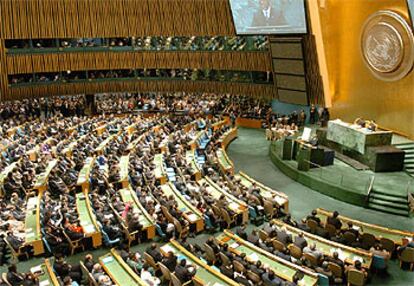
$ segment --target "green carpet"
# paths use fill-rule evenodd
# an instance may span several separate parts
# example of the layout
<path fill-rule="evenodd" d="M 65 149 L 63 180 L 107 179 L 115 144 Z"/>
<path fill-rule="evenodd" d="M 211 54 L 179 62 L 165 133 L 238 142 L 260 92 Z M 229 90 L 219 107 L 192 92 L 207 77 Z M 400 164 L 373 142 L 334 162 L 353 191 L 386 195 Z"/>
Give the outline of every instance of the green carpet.
<path fill-rule="evenodd" d="M 322 207 L 329 210 L 337 210 L 342 214 L 356 219 L 389 227 L 394 228 L 413 231 L 414 227 L 414 221 L 413 219 L 379 212 L 345 203 L 326 196 L 296 182 L 283 174 L 271 161 L 268 155 L 269 147 L 269 141 L 265 140 L 264 130 L 240 128 L 238 138 L 230 144 L 227 153 L 234 164 L 237 171 L 242 170 L 252 177 L 272 188 L 286 193 L 289 197 L 290 210 L 293 217 L 299 219 L 310 213 L 313 208 Z M 371 282 L 371 285 L 414 285 L 414 273 L 400 270 L 396 260 L 390 262 L 389 269 L 390 276 L 384 277 L 374 277 Z"/>

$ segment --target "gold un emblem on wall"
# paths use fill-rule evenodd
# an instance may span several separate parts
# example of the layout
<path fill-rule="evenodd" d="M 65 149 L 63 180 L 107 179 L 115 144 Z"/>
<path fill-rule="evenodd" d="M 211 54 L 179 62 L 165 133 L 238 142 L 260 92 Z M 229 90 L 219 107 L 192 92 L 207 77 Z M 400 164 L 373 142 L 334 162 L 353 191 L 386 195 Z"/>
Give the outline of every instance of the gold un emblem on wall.
<path fill-rule="evenodd" d="M 363 27 L 361 42 L 362 53 L 365 63 L 376 78 L 386 81 L 394 81 L 399 80 L 406 76 L 413 67 L 414 59 L 414 40 L 413 33 L 409 25 L 402 16 L 392 11 L 385 10 L 374 13 L 367 19 Z"/>

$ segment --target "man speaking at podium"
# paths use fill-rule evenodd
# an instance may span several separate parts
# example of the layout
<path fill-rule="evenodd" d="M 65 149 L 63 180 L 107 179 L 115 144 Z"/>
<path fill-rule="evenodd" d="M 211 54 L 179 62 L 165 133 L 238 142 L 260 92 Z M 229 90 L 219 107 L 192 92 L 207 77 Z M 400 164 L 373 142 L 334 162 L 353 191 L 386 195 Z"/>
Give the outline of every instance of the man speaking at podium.
<path fill-rule="evenodd" d="M 281 5 L 277 9 L 272 5 L 271 0 L 260 0 L 260 5 L 258 11 L 254 15 L 252 23 L 252 27 L 259 28 L 257 27 L 276 26 L 282 26 L 288 24 L 285 17 L 283 11 L 284 5 L 285 7 L 286 0 L 281 0 Z"/>

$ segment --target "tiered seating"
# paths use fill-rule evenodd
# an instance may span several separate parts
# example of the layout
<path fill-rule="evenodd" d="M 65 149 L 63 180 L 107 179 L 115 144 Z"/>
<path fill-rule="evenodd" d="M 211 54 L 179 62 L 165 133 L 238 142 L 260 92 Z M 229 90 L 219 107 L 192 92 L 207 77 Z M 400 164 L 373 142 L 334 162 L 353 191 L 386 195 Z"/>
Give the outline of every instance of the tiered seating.
<path fill-rule="evenodd" d="M 107 254 L 99 258 L 99 261 L 105 271 L 116 285 L 135 286 L 140 285 L 144 286 L 147 285 L 123 260 L 116 251 L 115 249 L 111 249 L 110 253 Z"/>
<path fill-rule="evenodd" d="M 176 241 L 172 240 L 169 244 L 164 245 L 161 249 L 161 254 L 166 255 L 171 250 L 178 258 L 178 260 L 185 259 L 193 265 L 197 265 L 197 271 L 193 279 L 194 285 L 239 285 L 238 283 L 230 279 L 222 274 L 215 268 L 210 266 L 205 262 L 195 256 L 183 247 Z M 170 278 L 172 275 L 170 272 Z"/>
<path fill-rule="evenodd" d="M 230 231 L 226 230 L 216 238 L 219 244 L 222 245 L 226 243 L 229 247 L 230 251 L 238 255 L 245 253 L 249 261 L 254 263 L 259 260 L 270 267 L 278 277 L 282 278 L 283 280 L 292 281 L 297 272 L 303 273 L 303 277 L 301 280 L 301 285 L 316 285 L 318 281 L 318 275 L 308 269 L 307 269 L 285 260 L 262 249 L 247 241 L 242 239 Z"/>
<path fill-rule="evenodd" d="M 363 248 L 368 249 L 375 245 L 374 244 L 379 242 L 391 252 L 395 251 L 397 246 L 405 245 L 413 236 L 414 238 L 414 232 L 403 231 L 384 227 L 377 225 L 367 223 L 352 219 L 345 216 L 339 215 L 338 218 L 342 223 L 342 230 L 345 230 L 349 222 L 357 230 L 362 234 L 362 244 Z M 317 217 L 321 219 L 321 223 L 326 229 L 327 222 L 327 218 L 332 216 L 334 214 L 332 212 L 325 210 L 321 208 L 317 208 Z"/>

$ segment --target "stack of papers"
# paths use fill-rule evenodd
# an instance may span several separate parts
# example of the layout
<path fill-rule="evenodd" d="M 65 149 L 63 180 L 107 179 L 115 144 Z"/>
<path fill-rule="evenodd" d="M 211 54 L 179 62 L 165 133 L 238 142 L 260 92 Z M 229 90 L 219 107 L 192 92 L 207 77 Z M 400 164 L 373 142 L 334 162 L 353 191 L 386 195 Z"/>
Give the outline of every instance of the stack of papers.
<path fill-rule="evenodd" d="M 240 245 L 236 242 L 235 242 L 232 244 L 228 246 L 233 249 L 237 249 L 239 246 Z"/>
<path fill-rule="evenodd" d="M 258 255 L 256 254 L 258 253 L 253 253 L 247 256 L 254 262 L 257 262 L 259 259 Z"/>

